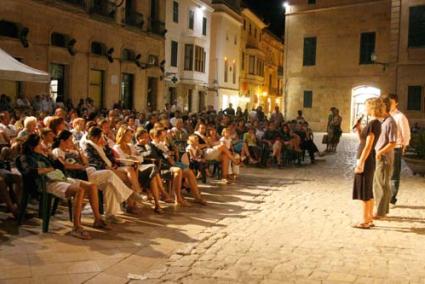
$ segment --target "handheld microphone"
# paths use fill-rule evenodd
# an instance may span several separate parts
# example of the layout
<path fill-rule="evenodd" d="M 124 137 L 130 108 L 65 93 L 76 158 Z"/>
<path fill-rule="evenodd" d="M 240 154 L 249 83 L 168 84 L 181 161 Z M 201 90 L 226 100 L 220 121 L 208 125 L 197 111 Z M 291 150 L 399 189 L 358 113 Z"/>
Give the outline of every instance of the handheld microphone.
<path fill-rule="evenodd" d="M 352 129 L 354 130 L 356 127 L 356 126 L 360 124 L 364 117 L 363 113 L 362 115 L 357 121 L 353 127 Z"/>

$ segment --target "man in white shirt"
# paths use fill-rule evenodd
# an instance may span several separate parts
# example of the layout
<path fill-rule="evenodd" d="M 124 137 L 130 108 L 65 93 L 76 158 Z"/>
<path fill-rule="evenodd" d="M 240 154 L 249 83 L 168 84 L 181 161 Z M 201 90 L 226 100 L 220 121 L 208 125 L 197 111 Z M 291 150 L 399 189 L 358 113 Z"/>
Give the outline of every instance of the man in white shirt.
<path fill-rule="evenodd" d="M 394 157 L 393 172 L 391 180 L 391 190 L 392 192 L 391 203 L 394 207 L 397 201 L 397 196 L 399 189 L 400 181 L 401 163 L 401 159 L 404 152 L 407 146 L 409 145 L 411 137 L 410 128 L 408 120 L 404 114 L 399 111 L 398 106 L 398 96 L 395 94 L 390 94 L 389 96 L 391 103 L 391 115 L 395 121 L 397 126 L 397 137 L 396 146 L 394 150 Z"/>
<path fill-rule="evenodd" d="M 9 145 L 11 144 L 11 140 L 16 137 L 17 133 L 15 127 L 12 125 L 10 125 L 10 115 L 8 111 L 5 111 L 0 113 L 0 145 Z"/>

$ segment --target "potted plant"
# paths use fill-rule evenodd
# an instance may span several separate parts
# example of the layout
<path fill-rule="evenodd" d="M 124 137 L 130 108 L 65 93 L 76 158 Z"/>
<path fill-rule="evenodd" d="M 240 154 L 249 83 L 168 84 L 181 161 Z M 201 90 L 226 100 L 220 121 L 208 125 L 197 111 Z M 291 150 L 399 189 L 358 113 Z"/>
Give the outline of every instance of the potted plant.
<path fill-rule="evenodd" d="M 423 130 L 420 132 L 412 135 L 412 138 L 409 150 L 403 158 L 407 165 L 413 173 L 414 175 L 418 174 L 424 176 L 425 176 L 425 131 Z"/>

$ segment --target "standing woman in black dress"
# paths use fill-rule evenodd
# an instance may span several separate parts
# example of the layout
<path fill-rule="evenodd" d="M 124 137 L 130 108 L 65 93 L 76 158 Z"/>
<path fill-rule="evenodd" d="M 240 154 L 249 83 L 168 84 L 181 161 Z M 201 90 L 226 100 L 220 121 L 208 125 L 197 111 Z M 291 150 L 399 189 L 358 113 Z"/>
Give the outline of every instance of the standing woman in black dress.
<path fill-rule="evenodd" d="M 353 193 L 353 200 L 361 200 L 363 204 L 363 221 L 353 226 L 354 228 L 365 229 L 369 229 L 373 224 L 373 209 L 374 205 L 373 186 L 373 180 L 375 169 L 375 145 L 381 132 L 381 123 L 378 119 L 383 117 L 384 104 L 382 98 L 374 98 L 366 101 L 366 107 L 368 116 L 375 117 L 367 125 L 367 126 L 362 129 L 360 121 L 356 124 L 355 129 L 359 136 L 360 142 L 357 154 L 357 162 L 355 170 Z"/>

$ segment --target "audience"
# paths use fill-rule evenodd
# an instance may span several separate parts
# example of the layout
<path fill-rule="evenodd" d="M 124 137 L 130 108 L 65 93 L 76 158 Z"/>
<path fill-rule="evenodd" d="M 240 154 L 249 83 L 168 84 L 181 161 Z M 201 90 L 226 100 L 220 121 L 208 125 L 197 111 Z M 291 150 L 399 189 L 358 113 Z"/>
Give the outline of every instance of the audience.
<path fill-rule="evenodd" d="M 295 161 L 303 150 L 308 152 L 312 163 L 318 150 L 313 141 L 313 134 L 305 119 L 285 122 L 277 106 L 269 121 L 260 106 L 249 113 L 239 108 L 235 111 L 231 105 L 224 111 L 215 111 L 211 106 L 196 114 L 181 111 L 176 107 L 167 107 L 165 111 L 145 114 L 119 108 L 96 110 L 91 100 L 81 100 L 77 109 L 73 109 L 72 101 L 55 105 L 49 96 L 44 95 L 34 97 L 31 110 L 24 112 L 13 111 L 7 98 L 0 98 L 0 148 L 2 148 L 0 168 L 0 200 L 4 202 L 8 211 L 17 217 L 22 187 L 22 177 L 11 171 L 17 161 L 24 177 L 36 180 L 41 176 L 47 176 L 47 192 L 63 199 L 72 198 L 74 204 L 72 236 L 82 239 L 91 239 L 90 235 L 81 224 L 81 213 L 84 199 L 88 197 L 94 217 L 94 228 L 109 229 L 111 224 L 123 223 L 122 212 L 138 215 L 140 208 L 150 201 L 155 213 L 163 213 L 160 202 L 173 203 L 186 207 L 191 205 L 190 199 L 186 197 L 186 191 L 192 195 L 192 202 L 207 206 L 198 184 L 199 179 L 206 183 L 212 169 L 221 171 L 221 184 L 235 183 L 240 171 L 240 166 L 257 166 L 268 167 L 273 164 L 280 168 Z M 98 196 L 102 198 L 105 216 L 100 216 Z M 25 108 L 31 108 L 26 101 Z"/>

